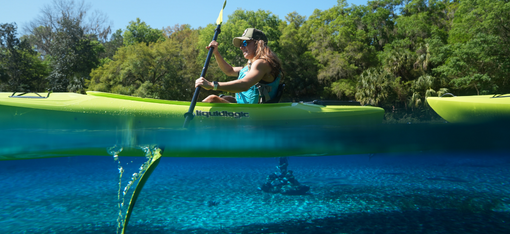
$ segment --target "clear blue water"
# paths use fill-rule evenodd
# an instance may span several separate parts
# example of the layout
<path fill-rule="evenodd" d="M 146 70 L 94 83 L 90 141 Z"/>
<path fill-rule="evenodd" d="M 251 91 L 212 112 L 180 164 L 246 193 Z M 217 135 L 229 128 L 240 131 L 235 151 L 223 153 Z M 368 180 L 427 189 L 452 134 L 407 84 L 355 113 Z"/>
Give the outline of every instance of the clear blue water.
<path fill-rule="evenodd" d="M 510 151 L 507 144 L 509 126 L 502 125 L 466 126 L 445 124 L 441 125 L 384 125 L 378 128 L 321 128 L 265 129 L 251 128 L 229 131 L 218 129 L 181 131 L 172 130 L 92 131 L 11 129 L 0 134 L 0 158 L 5 159 L 15 157 L 33 159 L 0 161 L 0 233 L 117 233 L 119 177 L 118 164 L 111 156 L 80 156 L 53 158 L 38 158 L 38 150 L 98 147 L 105 150 L 116 144 L 160 144 L 165 146 L 164 156 L 172 156 L 172 152 L 202 150 L 195 158 L 163 157 L 139 196 L 126 233 L 510 233 Z M 270 152 L 285 152 L 296 149 L 306 155 L 330 154 L 334 156 L 290 157 L 288 170 L 293 170 L 297 180 L 312 189 L 305 195 L 268 194 L 257 189 L 265 182 L 268 175 L 277 172 L 278 158 L 266 157 Z M 124 172 L 120 189 L 125 187 L 133 173 L 137 172 L 146 159 L 141 151 L 139 157 L 119 156 Z M 259 150 L 260 158 L 207 158 L 211 155 L 233 152 L 241 157 L 250 150 Z M 343 155 L 348 149 L 359 154 Z"/>
<path fill-rule="evenodd" d="M 411 153 L 314 157 L 290 157 L 289 168 L 300 182 L 311 187 L 309 194 L 293 196 L 263 193 L 256 188 L 264 183 L 266 176 L 276 171 L 277 158 L 162 158 L 160 164 L 147 183 L 137 203 L 128 228 L 128 233 L 509 233 L 510 229 L 510 154 L 506 152 L 484 152 L 462 153 L 419 152 Z M 0 214 L 0 233 L 116 233 L 118 209 L 117 204 L 118 178 L 117 163 L 110 157 L 77 156 L 73 157 L 10 161 L 0 161 L 0 203 L 2 208 Z M 143 157 L 121 157 L 120 161 L 129 176 L 145 161 Z M 214 200 L 216 205 L 208 205 Z M 122 182 L 127 182 L 127 175 Z"/>

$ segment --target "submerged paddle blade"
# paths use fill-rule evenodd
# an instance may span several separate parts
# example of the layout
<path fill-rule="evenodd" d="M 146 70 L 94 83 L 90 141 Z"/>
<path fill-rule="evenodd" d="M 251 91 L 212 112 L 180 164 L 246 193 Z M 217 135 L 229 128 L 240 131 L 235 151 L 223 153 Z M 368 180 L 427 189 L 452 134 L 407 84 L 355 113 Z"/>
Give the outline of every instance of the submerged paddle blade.
<path fill-rule="evenodd" d="M 137 199 L 143 188 L 148 179 L 159 163 L 160 160 L 162 155 L 160 149 L 157 149 L 147 169 L 143 174 L 140 179 L 133 193 L 128 207 L 123 225 L 122 232 L 122 234 L 125 234 L 128 223 Z"/>
<path fill-rule="evenodd" d="M 225 8 L 226 4 L 227 1 L 225 0 L 222 10 L 221 10 L 218 18 L 217 19 L 216 24 L 218 25 L 222 24 L 223 18 L 223 9 Z"/>

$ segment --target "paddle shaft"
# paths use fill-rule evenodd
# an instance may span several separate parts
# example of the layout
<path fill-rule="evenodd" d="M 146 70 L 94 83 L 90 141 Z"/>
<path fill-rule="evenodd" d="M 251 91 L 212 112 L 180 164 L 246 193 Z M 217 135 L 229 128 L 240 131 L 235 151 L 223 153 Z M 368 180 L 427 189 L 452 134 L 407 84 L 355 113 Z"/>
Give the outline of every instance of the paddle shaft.
<path fill-rule="evenodd" d="M 199 95 L 201 88 L 200 86 L 196 88 L 196 89 L 191 102 L 188 112 L 184 114 L 185 118 L 184 126 L 182 127 L 187 128 L 189 124 L 189 123 L 193 118 L 194 117 L 193 112 L 196 105 L 197 99 Z M 215 47 L 211 47 L 209 50 L 204 66 L 201 73 L 200 77 L 205 77 L 208 67 L 211 58 Z M 221 32 L 221 24 L 218 24 L 216 30 L 215 28 L 215 33 L 212 40 L 216 41 L 218 36 Z"/>

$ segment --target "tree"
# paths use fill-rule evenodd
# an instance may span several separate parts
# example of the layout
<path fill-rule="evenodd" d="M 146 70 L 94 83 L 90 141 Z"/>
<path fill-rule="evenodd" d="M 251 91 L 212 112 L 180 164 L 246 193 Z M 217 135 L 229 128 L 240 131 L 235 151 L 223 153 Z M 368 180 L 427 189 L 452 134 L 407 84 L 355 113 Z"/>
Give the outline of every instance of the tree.
<path fill-rule="evenodd" d="M 280 37 L 280 47 L 281 49 L 279 54 L 282 61 L 285 74 L 286 92 L 284 92 L 284 98 L 286 97 L 296 101 L 300 100 L 315 99 L 319 98 L 319 94 L 322 93 L 322 88 L 317 79 L 317 61 L 308 50 L 308 46 L 304 39 L 306 33 L 304 30 L 300 30 L 302 26 L 306 21 L 305 17 L 295 12 L 289 14 L 285 17 L 287 21 L 280 24 L 280 29 L 283 33 Z"/>
<path fill-rule="evenodd" d="M 177 100 L 190 100 L 193 93 L 195 80 L 199 74 L 201 67 L 195 62 L 198 55 L 198 50 L 196 46 L 198 39 L 198 31 L 190 29 L 188 25 L 167 28 L 165 32 L 169 35 L 164 41 L 153 42 L 148 45 L 144 43 L 139 43 L 119 48 L 114 56 L 112 61 L 103 65 L 92 71 L 89 89 L 92 90 L 117 93 L 142 97 L 146 97 Z"/>
<path fill-rule="evenodd" d="M 64 16 L 59 20 L 57 31 L 55 34 L 53 43 L 49 49 L 52 70 L 48 78 L 50 88 L 55 91 L 61 91 L 84 92 L 85 84 L 85 80 L 90 79 L 89 75 L 92 69 L 99 65 L 99 59 L 98 54 L 104 50 L 104 47 L 98 42 L 91 39 L 89 35 L 85 35 L 83 29 L 80 25 L 80 20 L 69 16 Z"/>
<path fill-rule="evenodd" d="M 447 48 L 449 55 L 444 64 L 436 69 L 435 71 L 450 80 L 452 85 L 458 89 L 469 89 L 468 94 L 506 93 L 510 91 L 510 79 L 508 75 L 510 72 L 510 59 L 508 55 L 510 52 L 510 30 L 507 25 L 510 25 L 510 2 L 503 0 L 492 1 L 484 0 L 468 0 L 466 1 L 461 1 L 458 7 L 449 36 Z"/>
<path fill-rule="evenodd" d="M 122 46 L 123 46 L 123 35 L 122 37 L 123 31 L 119 28 L 116 32 L 111 35 L 110 40 L 104 43 L 105 51 L 104 53 L 100 55 L 101 59 L 109 58 L 108 59 L 108 61 L 112 59 L 116 51 Z"/>
<path fill-rule="evenodd" d="M 16 33 L 17 29 L 16 24 L 2 24 L 0 27 L 0 81 L 3 81 L 0 85 L 0 90 L 7 91 L 41 91 L 41 80 L 47 73 L 47 67 L 39 60 L 36 52 L 32 50 L 29 44 L 26 40 L 21 40 L 16 37 Z"/>
<path fill-rule="evenodd" d="M 449 46 L 451 54 L 444 64 L 436 69 L 435 71 L 448 78 L 453 86 L 458 89 L 472 89 L 468 94 L 488 94 L 495 93 L 499 90 L 504 91 L 508 91 L 508 74 L 504 71 L 509 71 L 508 54 L 504 53 L 507 45 L 502 45 L 499 37 L 492 35 L 478 34 L 466 43 L 456 43 Z"/>
<path fill-rule="evenodd" d="M 386 102 L 391 104 L 392 112 L 400 108 L 404 109 L 399 112 L 423 117 L 423 113 L 428 114 L 430 109 L 427 105 L 422 105 L 425 101 L 425 97 L 429 96 L 434 93 L 445 85 L 444 78 L 437 77 L 433 69 L 442 64 L 446 58 L 443 52 L 443 47 L 447 42 L 449 24 L 449 10 L 447 1 L 423 0 L 413 0 L 411 1 L 387 1 L 391 5 L 396 5 L 405 2 L 401 9 L 401 15 L 391 17 L 395 23 L 389 27 L 388 41 L 383 45 L 383 50 L 377 52 L 381 68 L 396 78 L 392 84 L 395 96 L 388 96 Z"/>
<path fill-rule="evenodd" d="M 48 54 L 50 49 L 53 45 L 55 37 L 61 24 L 62 17 L 75 20 L 82 29 L 84 35 L 90 35 L 90 37 L 101 42 L 105 42 L 111 32 L 110 23 L 107 16 L 98 10 L 91 12 L 91 5 L 85 4 L 84 0 L 79 1 L 71 0 L 53 0 L 52 5 L 46 5 L 42 8 L 41 13 L 36 19 L 32 21 L 24 27 L 24 34 L 28 36 L 28 40 L 35 50 L 40 53 L 43 58 Z"/>
<path fill-rule="evenodd" d="M 350 99 L 354 98 L 355 80 L 363 71 L 377 64 L 376 48 L 373 40 L 369 37 L 370 33 L 369 27 L 363 21 L 363 17 L 372 14 L 371 9 L 366 7 L 347 7 L 346 1 L 340 0 L 337 6 L 324 11 L 316 10 L 304 24 L 301 28 L 306 41 L 308 41 L 308 48 L 317 61 L 318 72 L 317 77 L 319 81 L 326 88 L 322 98 L 343 97 Z M 389 13 L 385 11 L 381 16 L 383 21 L 388 17 Z"/>
<path fill-rule="evenodd" d="M 122 36 L 124 45 L 125 46 L 133 45 L 139 43 L 144 43 L 147 45 L 159 41 L 165 41 L 162 30 L 154 29 L 152 28 L 144 22 L 137 18 L 136 21 L 130 21 L 130 23 L 127 27 Z"/>
<path fill-rule="evenodd" d="M 392 94 L 392 90 L 395 82 L 399 81 L 392 74 L 382 69 L 372 68 L 363 72 L 360 76 L 358 80 L 357 85 L 356 100 L 360 101 L 362 105 L 372 105 L 376 106 L 386 102 L 390 101 L 389 98 Z"/>
<path fill-rule="evenodd" d="M 190 100 L 195 90 L 194 86 L 195 82 L 201 71 L 204 63 L 196 63 L 200 52 L 198 45 L 199 41 L 199 30 L 194 30 L 188 25 L 176 25 L 168 30 L 167 31 L 169 40 L 175 41 L 179 47 L 179 63 L 177 67 L 177 77 L 169 80 L 173 83 L 169 85 L 174 88 L 175 92 L 170 96 L 166 96 L 166 99 L 186 100 Z"/>
<path fill-rule="evenodd" d="M 46 5 L 42 10 L 42 14 L 29 24 L 24 30 L 29 34 L 26 37 L 36 51 L 40 53 L 41 57 L 45 62 L 50 64 L 51 72 L 47 78 L 50 88 L 55 91 L 79 91 L 83 92 L 89 76 L 91 69 L 96 67 L 100 64 L 99 57 L 104 50 L 103 44 L 110 33 L 110 27 L 107 22 L 107 17 L 99 11 L 89 12 L 90 6 L 85 4 L 84 1 L 66 0 L 53 0 L 53 5 Z"/>

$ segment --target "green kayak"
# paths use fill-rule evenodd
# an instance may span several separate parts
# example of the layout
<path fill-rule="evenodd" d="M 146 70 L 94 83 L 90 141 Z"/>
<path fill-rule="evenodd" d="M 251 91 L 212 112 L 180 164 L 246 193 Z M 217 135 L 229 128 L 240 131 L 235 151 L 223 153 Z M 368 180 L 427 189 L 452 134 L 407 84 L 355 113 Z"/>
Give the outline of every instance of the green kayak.
<path fill-rule="evenodd" d="M 35 128 L 58 129 L 97 129 L 101 130 L 125 128 L 182 128 L 184 121 L 184 114 L 189 110 L 190 102 L 161 100 L 146 98 L 140 98 L 122 95 L 98 92 L 87 92 L 88 96 L 74 93 L 53 93 L 47 98 L 9 98 L 10 93 L 0 93 L 0 127 L 5 128 Z M 227 104 L 197 103 L 194 113 L 195 117 L 191 122 L 191 127 L 199 127 L 268 126 L 325 125 L 333 126 L 381 123 L 384 113 L 382 108 L 366 106 L 325 106 L 302 103 L 248 104 Z"/>
<path fill-rule="evenodd" d="M 443 118 L 449 122 L 454 123 L 480 123 L 505 120 L 510 120 L 510 94 L 505 95 L 489 95 L 467 96 L 439 97 L 428 97 L 427 100 L 428 104 Z"/>
<path fill-rule="evenodd" d="M 122 148 L 121 156 L 143 156 L 140 146 L 158 145 L 166 148 L 164 156 L 179 157 L 274 157 L 298 155 L 307 156 L 370 153 L 378 150 L 367 148 L 365 144 L 367 140 L 364 133 L 359 141 L 343 140 L 360 134 L 359 128 L 369 129 L 380 124 L 384 115 L 383 109 L 377 107 L 361 106 L 327 106 L 303 103 L 252 104 L 223 104 L 197 103 L 189 128 L 183 129 L 184 115 L 188 110 L 191 102 L 160 100 L 89 91 L 86 95 L 71 93 L 53 93 L 47 98 L 10 98 L 11 93 L 0 93 L 0 160 L 10 160 L 81 155 L 94 155 L 107 156 L 111 154 L 107 149 L 114 147 Z M 341 141 L 334 138 L 340 132 Z"/>

